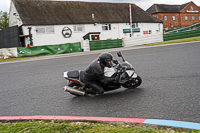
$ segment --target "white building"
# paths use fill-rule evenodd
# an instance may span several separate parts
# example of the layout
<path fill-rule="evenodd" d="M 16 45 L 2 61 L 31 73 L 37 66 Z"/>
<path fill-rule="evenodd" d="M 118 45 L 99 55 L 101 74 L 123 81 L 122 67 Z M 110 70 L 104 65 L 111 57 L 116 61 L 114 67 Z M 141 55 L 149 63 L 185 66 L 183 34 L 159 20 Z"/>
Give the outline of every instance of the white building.
<path fill-rule="evenodd" d="M 65 1 L 42 0 L 11 0 L 11 3 L 9 19 L 9 27 L 17 25 L 21 28 L 21 34 L 20 39 L 23 46 L 27 46 L 30 42 L 30 36 L 33 43 L 32 46 L 51 45 L 67 43 L 81 42 L 85 39 L 94 40 L 121 39 L 125 37 L 130 37 L 131 32 L 130 27 L 130 11 L 128 3 L 114 3 L 92 2 Z M 162 21 L 152 16 L 134 4 L 131 4 L 131 13 L 133 25 L 133 30 L 132 28 L 133 36 L 141 36 L 145 34 L 151 34 L 159 32 L 163 32 L 163 26 Z"/>

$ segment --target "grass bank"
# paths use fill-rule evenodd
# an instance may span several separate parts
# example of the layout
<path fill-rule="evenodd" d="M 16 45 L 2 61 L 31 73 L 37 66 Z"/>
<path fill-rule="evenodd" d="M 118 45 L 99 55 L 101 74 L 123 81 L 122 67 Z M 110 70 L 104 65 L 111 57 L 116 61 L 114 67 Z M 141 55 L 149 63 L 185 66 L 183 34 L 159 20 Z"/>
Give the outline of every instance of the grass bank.
<path fill-rule="evenodd" d="M 26 132 L 33 133 L 68 133 L 66 132 L 72 133 L 70 132 L 77 133 L 176 133 L 191 133 L 200 133 L 200 131 L 196 130 L 190 130 L 178 128 L 160 127 L 153 126 L 149 126 L 142 124 L 129 124 L 103 123 L 99 123 L 79 122 L 59 121 L 55 121 L 51 120 L 53 121 L 31 121 L 12 123 L 0 123 L 0 133 L 28 133 Z"/>
<path fill-rule="evenodd" d="M 25 59 L 39 57 L 48 56 L 50 55 L 39 55 L 41 56 L 37 56 L 23 57 L 15 58 L 1 59 L 0 57 L 0 62 L 8 61 L 19 60 Z"/>
<path fill-rule="evenodd" d="M 150 46 L 157 45 L 166 44 L 175 43 L 188 42 L 196 41 L 200 41 L 200 36 L 196 37 L 186 38 L 182 39 L 172 40 L 162 42 L 149 44 L 143 45 L 146 46 Z"/>

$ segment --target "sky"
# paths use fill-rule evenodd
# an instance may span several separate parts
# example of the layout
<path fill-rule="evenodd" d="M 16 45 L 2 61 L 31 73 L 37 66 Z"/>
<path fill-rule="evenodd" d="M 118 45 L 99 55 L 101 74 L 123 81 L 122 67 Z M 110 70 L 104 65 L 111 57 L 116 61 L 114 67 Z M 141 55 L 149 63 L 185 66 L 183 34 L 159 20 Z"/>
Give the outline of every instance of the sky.
<path fill-rule="evenodd" d="M 139 7 L 146 11 L 146 10 L 154 4 L 160 4 L 177 5 L 181 5 L 189 2 L 192 0 L 64 0 L 65 1 L 77 1 L 94 2 L 103 2 L 120 3 L 131 3 L 135 4 Z M 12 0 L 0 0 L 0 11 L 7 12 L 9 12 L 10 6 L 10 1 Z M 193 0 L 194 3 L 198 6 L 200 6 L 200 0 Z M 62 0 L 60 0 L 60 1 L 64 1 Z"/>

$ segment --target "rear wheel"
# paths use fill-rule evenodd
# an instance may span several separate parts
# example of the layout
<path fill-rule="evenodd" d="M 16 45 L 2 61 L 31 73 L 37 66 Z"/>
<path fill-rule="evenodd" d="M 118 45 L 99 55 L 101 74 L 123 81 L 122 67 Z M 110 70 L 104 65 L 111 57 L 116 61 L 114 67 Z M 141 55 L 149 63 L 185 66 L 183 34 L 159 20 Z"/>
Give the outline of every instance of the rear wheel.
<path fill-rule="evenodd" d="M 137 76 L 137 77 L 129 81 L 128 80 L 125 84 L 121 85 L 126 88 L 133 89 L 141 85 L 142 81 L 141 77 L 139 76 Z"/>

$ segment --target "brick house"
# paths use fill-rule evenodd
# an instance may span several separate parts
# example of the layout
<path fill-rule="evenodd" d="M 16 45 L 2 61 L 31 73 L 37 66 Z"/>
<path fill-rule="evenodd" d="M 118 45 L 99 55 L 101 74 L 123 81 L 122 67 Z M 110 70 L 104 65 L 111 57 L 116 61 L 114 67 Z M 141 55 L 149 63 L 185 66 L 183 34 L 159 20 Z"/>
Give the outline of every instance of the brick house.
<path fill-rule="evenodd" d="M 174 5 L 156 4 L 152 5 L 149 9 L 145 10 L 153 16 L 163 21 L 163 28 L 166 30 L 170 30 L 182 27 L 189 25 L 191 25 L 196 22 L 200 22 L 200 7 L 195 4 L 192 1 L 185 4 L 179 5 Z"/>

